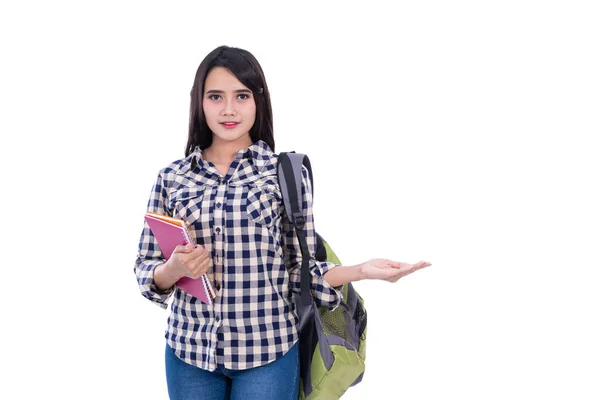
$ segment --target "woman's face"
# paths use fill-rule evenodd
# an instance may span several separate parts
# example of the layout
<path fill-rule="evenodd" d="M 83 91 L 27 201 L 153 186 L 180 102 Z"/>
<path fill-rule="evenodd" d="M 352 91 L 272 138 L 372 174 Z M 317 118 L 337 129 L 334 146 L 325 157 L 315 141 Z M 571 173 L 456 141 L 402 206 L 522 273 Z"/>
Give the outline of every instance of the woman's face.
<path fill-rule="evenodd" d="M 216 67 L 209 71 L 204 84 L 203 107 L 205 118 L 208 126 L 213 133 L 213 142 L 217 140 L 229 142 L 243 141 L 250 142 L 249 132 L 255 122 L 256 114 L 256 106 L 252 91 L 245 86 L 227 69 L 223 67 Z"/>

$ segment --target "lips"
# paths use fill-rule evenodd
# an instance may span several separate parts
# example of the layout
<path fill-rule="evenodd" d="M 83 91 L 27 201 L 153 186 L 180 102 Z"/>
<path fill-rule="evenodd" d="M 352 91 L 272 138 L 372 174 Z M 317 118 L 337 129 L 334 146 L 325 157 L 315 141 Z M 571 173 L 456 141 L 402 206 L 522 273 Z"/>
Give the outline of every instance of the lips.
<path fill-rule="evenodd" d="M 235 128 L 239 123 L 237 122 L 231 121 L 227 121 L 225 122 L 221 122 L 220 124 L 226 128 L 229 129 Z"/>

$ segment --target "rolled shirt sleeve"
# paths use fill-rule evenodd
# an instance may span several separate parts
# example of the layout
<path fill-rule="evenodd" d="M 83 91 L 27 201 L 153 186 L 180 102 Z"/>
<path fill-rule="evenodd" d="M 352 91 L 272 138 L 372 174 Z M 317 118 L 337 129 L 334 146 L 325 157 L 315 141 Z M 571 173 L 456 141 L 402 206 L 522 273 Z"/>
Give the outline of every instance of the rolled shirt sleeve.
<path fill-rule="evenodd" d="M 315 259 L 317 241 L 317 237 L 314 225 L 312 205 L 312 193 L 307 170 L 303 166 L 302 173 L 302 207 L 305 221 L 304 230 L 310 256 L 309 264 L 312 281 L 311 285 L 313 297 L 317 306 L 327 306 L 331 311 L 338 307 L 342 299 L 341 287 L 335 288 L 325 281 L 324 276 L 327 271 L 339 266 L 335 263 L 326 261 L 324 263 Z M 290 282 L 292 291 L 298 294 L 301 294 L 301 278 L 302 256 L 300 244 L 293 225 L 286 216 L 283 219 L 283 245 L 285 262 L 290 275 Z"/>

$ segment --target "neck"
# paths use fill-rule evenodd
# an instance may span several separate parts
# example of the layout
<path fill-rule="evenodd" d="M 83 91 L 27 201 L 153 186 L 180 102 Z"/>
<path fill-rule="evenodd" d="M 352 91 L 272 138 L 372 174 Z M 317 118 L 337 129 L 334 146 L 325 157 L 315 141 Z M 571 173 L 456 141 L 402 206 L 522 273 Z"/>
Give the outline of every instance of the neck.
<path fill-rule="evenodd" d="M 252 141 L 249 137 L 243 138 L 239 138 L 243 140 L 233 142 L 221 141 L 215 136 L 211 145 L 204 150 L 204 158 L 214 163 L 231 163 L 235 158 L 237 152 L 252 145 Z"/>

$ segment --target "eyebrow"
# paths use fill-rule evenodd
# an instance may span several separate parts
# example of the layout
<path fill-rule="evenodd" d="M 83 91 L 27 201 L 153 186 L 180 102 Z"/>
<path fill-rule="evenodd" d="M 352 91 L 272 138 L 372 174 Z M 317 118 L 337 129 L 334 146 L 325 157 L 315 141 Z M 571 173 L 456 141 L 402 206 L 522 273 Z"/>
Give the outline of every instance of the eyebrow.
<path fill-rule="evenodd" d="M 221 94 L 226 93 L 222 90 L 218 90 L 214 89 L 213 90 L 209 90 L 204 94 L 214 93 Z M 248 89 L 241 89 L 237 90 L 234 90 L 234 93 L 252 93 L 252 91 Z"/>

